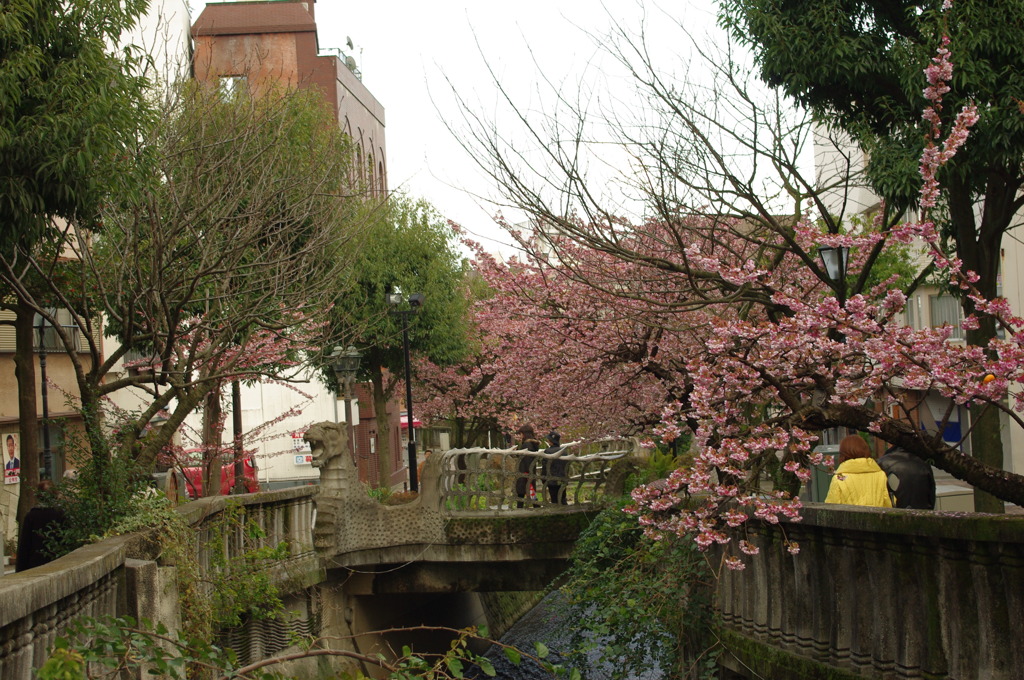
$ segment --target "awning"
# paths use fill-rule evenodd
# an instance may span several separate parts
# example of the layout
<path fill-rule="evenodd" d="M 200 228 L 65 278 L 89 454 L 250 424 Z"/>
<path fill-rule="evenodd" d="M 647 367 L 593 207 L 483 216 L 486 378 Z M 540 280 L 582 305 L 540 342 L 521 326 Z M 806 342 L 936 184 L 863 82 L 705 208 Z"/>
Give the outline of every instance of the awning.
<path fill-rule="evenodd" d="M 408 428 L 408 418 L 406 414 L 402 414 L 400 417 L 400 426 L 403 430 Z M 413 422 L 413 428 L 422 428 L 422 423 L 419 419 L 414 417 Z"/>

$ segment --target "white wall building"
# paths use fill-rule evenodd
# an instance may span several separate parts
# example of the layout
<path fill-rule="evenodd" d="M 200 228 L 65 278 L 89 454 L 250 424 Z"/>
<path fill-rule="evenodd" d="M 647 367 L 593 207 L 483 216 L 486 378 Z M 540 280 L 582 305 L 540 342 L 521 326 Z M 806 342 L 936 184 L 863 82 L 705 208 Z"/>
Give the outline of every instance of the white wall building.
<path fill-rule="evenodd" d="M 880 200 L 866 185 L 861 177 L 867 157 L 848 139 L 829 137 L 819 130 L 815 136 L 815 162 L 817 178 L 830 213 L 847 221 L 852 217 L 869 215 L 880 207 Z M 909 297 L 905 315 L 906 323 L 915 328 L 936 327 L 949 324 L 954 327 L 951 342 L 962 342 L 964 337 L 961 326 L 962 310 L 958 299 L 944 294 L 934 286 L 921 286 Z M 1020 263 L 1024 262 L 1024 244 L 1012 231 L 1002 240 L 1001 291 L 1019 315 L 1024 301 L 1024 275 L 1020 270 Z M 1024 429 L 1014 426 L 1004 414 L 1002 418 L 1002 431 L 1004 470 L 1024 474 Z M 944 440 L 951 443 L 958 441 L 968 430 L 969 416 L 967 408 L 956 407 L 952 416 L 952 421 L 944 434 Z M 932 394 L 927 401 L 932 413 L 940 417 L 946 407 L 946 401 Z M 970 454 L 970 442 L 967 438 L 961 448 Z M 847 176 L 851 178 L 849 182 L 836 180 Z"/>

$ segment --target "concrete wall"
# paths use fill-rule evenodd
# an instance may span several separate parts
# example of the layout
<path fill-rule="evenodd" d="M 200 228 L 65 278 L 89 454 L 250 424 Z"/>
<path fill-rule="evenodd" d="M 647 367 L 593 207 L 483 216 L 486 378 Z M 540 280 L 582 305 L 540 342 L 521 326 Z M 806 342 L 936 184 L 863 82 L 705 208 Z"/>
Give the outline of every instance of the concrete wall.
<path fill-rule="evenodd" d="M 721 571 L 717 594 L 725 650 L 721 663 L 743 677 L 783 677 L 795 679 L 860 678 L 895 680 L 904 678 L 1009 680 L 1020 677 L 1024 654 L 1018 634 L 1024 626 L 1024 517 L 807 505 L 800 523 L 784 522 L 774 526 L 752 521 L 733 532 L 735 538 L 746 538 L 761 549 L 744 571 Z M 783 546 L 784 539 L 799 542 L 800 554 L 791 556 Z"/>
<path fill-rule="evenodd" d="M 124 615 L 161 621 L 171 630 L 177 630 L 178 613 L 176 591 L 166 588 L 173 580 L 172 569 L 158 567 L 154 561 L 128 559 L 127 555 L 133 551 L 134 536 L 114 538 L 83 547 L 68 555 L 40 567 L 0 578 L 0 680 L 23 680 L 34 676 L 31 671 L 44 663 L 56 639 L 71 621 L 83 616 L 94 617 Z"/>
<path fill-rule="evenodd" d="M 54 561 L 33 569 L 0 577 L 0 680 L 24 680 L 47 659 L 57 635 L 61 635 L 70 622 L 80 617 L 123 616 L 162 622 L 172 633 L 180 628 L 176 567 L 160 563 L 155 542 L 140 534 L 110 538 L 84 547 Z M 241 633 L 249 649 L 279 651 L 290 648 L 292 632 L 319 635 L 320 621 L 309 622 L 316 609 L 299 605 L 304 591 L 324 580 L 324 573 L 312 548 L 313 486 L 255 495 L 203 499 L 179 508 L 204 536 L 229 503 L 242 507 L 243 519 L 256 521 L 265 533 L 265 544 L 274 545 L 285 540 L 291 549 L 289 557 L 275 565 L 273 575 L 283 592 L 299 594 L 299 598 L 287 601 L 300 615 L 242 629 Z M 229 553 L 243 546 L 241 540 L 222 541 Z M 201 566 L 209 565 L 209 557 L 201 549 L 197 557 Z"/>

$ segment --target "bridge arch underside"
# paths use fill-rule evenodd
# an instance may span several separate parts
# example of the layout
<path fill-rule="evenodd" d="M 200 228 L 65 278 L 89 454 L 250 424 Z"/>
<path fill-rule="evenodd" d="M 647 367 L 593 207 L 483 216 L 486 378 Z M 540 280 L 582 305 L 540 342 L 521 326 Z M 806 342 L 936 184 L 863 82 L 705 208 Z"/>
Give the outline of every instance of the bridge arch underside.
<path fill-rule="evenodd" d="M 572 543 L 553 543 L 524 546 L 423 546 L 409 545 L 342 556 L 328 565 L 327 583 L 344 583 L 346 591 L 352 595 L 425 594 L 485 592 L 540 591 L 549 587 L 567 568 L 572 548 Z"/>
<path fill-rule="evenodd" d="M 349 630 L 357 635 L 353 643 L 357 651 L 371 655 L 400 649 L 405 645 L 422 652 L 442 652 L 450 647 L 453 635 L 446 629 L 461 629 L 473 626 L 487 626 L 490 636 L 499 637 L 538 601 L 541 595 L 566 569 L 573 544 L 564 542 L 513 547 L 507 545 L 461 546 L 439 545 L 405 545 L 338 556 L 329 566 L 321 589 L 332 630 Z M 482 654 L 488 645 L 479 641 L 470 641 L 470 648 Z M 363 669 L 371 677 L 374 669 Z M 424 627 L 410 632 L 409 627 Z M 343 559 L 346 566 L 337 565 Z"/>

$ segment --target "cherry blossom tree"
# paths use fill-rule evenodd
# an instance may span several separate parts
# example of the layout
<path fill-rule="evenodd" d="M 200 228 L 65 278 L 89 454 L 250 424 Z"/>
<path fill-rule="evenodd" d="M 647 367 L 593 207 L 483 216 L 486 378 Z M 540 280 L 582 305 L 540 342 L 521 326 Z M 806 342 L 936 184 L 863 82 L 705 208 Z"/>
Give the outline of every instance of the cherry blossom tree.
<path fill-rule="evenodd" d="M 977 276 L 948 254 L 932 216 L 937 191 L 936 172 L 962 148 L 979 113 L 969 105 L 951 119 L 938 113 L 951 76 L 951 56 L 945 41 L 925 73 L 928 101 L 922 132 L 929 140 L 921 159 L 922 187 L 919 219 L 904 221 L 883 205 L 869 224 L 852 224 L 828 213 L 819 188 L 795 163 L 803 121 L 772 98 L 767 107 L 741 86 L 743 71 L 726 62 L 724 87 L 736 86 L 733 105 L 750 107 L 746 116 L 722 115 L 723 98 L 693 98 L 642 60 L 634 73 L 658 111 L 653 125 L 619 126 L 620 142 L 636 153 L 622 181 L 644 197 L 651 219 L 629 221 L 608 209 L 580 169 L 590 138 L 582 133 L 547 148 L 554 169 L 516 163 L 526 157 L 485 126 L 475 128 L 489 168 L 511 202 L 533 216 L 533 233 L 513 232 L 526 254 L 504 268 L 480 257 L 477 264 L 498 296 L 478 314 L 515 351 L 491 383 L 530 404 L 531 395 L 560 411 L 562 394 L 573 396 L 584 415 L 617 427 L 659 420 L 649 433 L 669 441 L 684 432 L 693 435 L 694 465 L 636 493 L 632 510 L 651 532 L 691 533 L 702 547 L 728 542 L 725 526 L 740 526 L 752 516 L 770 522 L 800 515 L 795 489 L 823 459 L 812 451 L 822 429 L 840 427 L 869 432 L 1006 501 L 1024 503 L 1024 478 L 972 458 L 940 435 L 957 404 L 1001 411 L 1017 426 L 1024 426 L 1020 386 L 1024 373 L 1022 325 L 1003 300 L 986 298 L 973 287 Z M 964 324 L 999 323 L 1007 333 L 983 346 L 950 344 L 951 327 L 913 329 L 903 319 L 907 293 L 936 271 L 971 297 L 976 312 Z M 896 287 L 894 276 L 877 280 L 881 261 L 909 243 L 921 248 L 928 265 L 904 288 Z M 828 277 L 816 255 L 824 247 L 849 247 L 849 267 L 838 279 Z M 920 404 L 927 392 L 947 398 L 950 407 L 932 427 Z M 773 184 L 734 156 L 737 144 L 778 174 Z M 621 404 L 605 411 L 596 399 L 599 378 L 608 378 Z M 780 465 L 792 478 L 766 493 L 760 484 L 764 471 Z M 788 215 L 768 191 L 773 187 L 794 203 Z M 731 554 L 727 564 L 742 567 L 741 555 Z"/>

